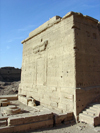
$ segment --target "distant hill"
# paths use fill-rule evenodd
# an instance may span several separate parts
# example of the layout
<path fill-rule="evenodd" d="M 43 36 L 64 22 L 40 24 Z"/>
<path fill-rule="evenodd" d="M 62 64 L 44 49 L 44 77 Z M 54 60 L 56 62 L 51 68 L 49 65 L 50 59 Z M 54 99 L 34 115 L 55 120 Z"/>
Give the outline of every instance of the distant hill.
<path fill-rule="evenodd" d="M 6 81 L 4 82 L 8 81 L 6 82 L 20 81 L 21 75 L 21 69 L 12 67 L 1 67 L 0 70 L 0 81 Z"/>

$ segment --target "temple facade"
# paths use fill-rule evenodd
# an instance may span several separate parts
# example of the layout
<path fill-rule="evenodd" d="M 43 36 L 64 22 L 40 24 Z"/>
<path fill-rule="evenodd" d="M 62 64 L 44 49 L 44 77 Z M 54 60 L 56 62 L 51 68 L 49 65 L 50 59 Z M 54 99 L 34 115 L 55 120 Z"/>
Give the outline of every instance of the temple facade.
<path fill-rule="evenodd" d="M 31 97 L 40 102 L 40 104 L 45 106 L 59 111 L 64 113 L 72 111 L 76 117 L 87 105 L 95 101 L 100 102 L 100 23 L 95 19 L 89 16 L 86 16 L 80 13 L 70 12 L 63 17 L 57 16 L 52 18 L 48 21 L 30 33 L 29 32 L 29 37 L 22 41 L 23 47 L 23 56 L 21 76 L 21 82 L 19 88 L 19 100 L 24 103 L 28 105 L 28 98 Z"/>

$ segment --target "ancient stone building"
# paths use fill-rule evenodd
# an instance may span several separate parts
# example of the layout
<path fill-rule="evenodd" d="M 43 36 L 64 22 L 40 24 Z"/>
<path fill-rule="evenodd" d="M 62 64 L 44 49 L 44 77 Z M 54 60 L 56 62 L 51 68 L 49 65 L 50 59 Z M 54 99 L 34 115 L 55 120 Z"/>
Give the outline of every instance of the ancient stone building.
<path fill-rule="evenodd" d="M 53 17 L 48 21 L 30 33 L 28 38 L 22 41 L 23 47 L 23 59 L 22 64 L 21 83 L 19 89 L 19 100 L 25 103 L 25 98 L 32 97 L 47 107 L 64 112 L 73 111 L 76 117 L 89 103 L 92 102 L 100 96 L 100 23 L 95 19 L 89 16 L 85 16 L 80 13 L 69 12 L 62 18 L 58 16 Z"/>

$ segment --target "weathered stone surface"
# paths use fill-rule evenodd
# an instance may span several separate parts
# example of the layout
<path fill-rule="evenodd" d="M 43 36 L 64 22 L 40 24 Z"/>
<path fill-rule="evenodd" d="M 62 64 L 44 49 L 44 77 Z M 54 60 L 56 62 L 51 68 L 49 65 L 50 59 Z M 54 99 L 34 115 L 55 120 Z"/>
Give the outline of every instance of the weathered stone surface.
<path fill-rule="evenodd" d="M 11 103 L 7 100 L 9 99 L 0 99 L 0 107 L 3 106 L 7 106 Z"/>
<path fill-rule="evenodd" d="M 62 123 L 66 123 L 74 119 L 74 117 L 72 116 L 74 116 L 72 112 L 68 112 L 70 113 L 62 114 L 55 114 L 55 124 L 57 125 Z"/>
<path fill-rule="evenodd" d="M 0 127 L 2 125 L 3 126 L 7 126 L 7 123 L 8 117 L 0 116 Z"/>
<path fill-rule="evenodd" d="M 12 105 L 14 106 L 11 105 L 7 106 L 7 107 L 2 113 L 6 114 L 7 115 L 12 115 L 17 114 L 21 112 L 21 109 L 19 107 Z"/>
<path fill-rule="evenodd" d="M 42 129 L 43 128 L 53 127 L 53 121 L 51 118 L 50 120 L 42 121 L 39 122 L 26 124 L 14 126 L 8 127 L 10 126 L 2 127 L 0 129 L 0 133 L 7 133 L 5 132 L 9 133 L 13 133 L 16 132 L 14 133 L 19 132 L 24 132 L 30 130 Z"/>
<path fill-rule="evenodd" d="M 0 100 L 4 99 L 11 100 L 18 100 L 18 95 L 0 95 Z"/>
<path fill-rule="evenodd" d="M 79 121 L 88 123 L 89 124 L 93 126 L 97 126 L 100 125 L 100 104 L 93 103 L 95 104 L 92 104 L 86 108 L 83 112 L 79 114 Z"/>
<path fill-rule="evenodd" d="M 53 119 L 53 114 L 52 113 L 50 114 L 46 112 L 44 113 L 46 114 L 42 114 L 40 113 L 39 115 L 35 116 L 25 116 L 24 119 L 24 123 L 30 123 L 34 122 L 43 121 L 51 119 Z"/>
<path fill-rule="evenodd" d="M 53 113 L 52 113 L 49 111 L 43 111 L 45 112 L 40 112 L 38 115 L 30 114 L 31 115 L 27 114 L 27 113 L 20 117 L 9 117 L 8 120 L 8 125 L 11 126 L 19 125 L 29 123 L 34 123 L 35 122 L 37 123 L 41 121 L 51 120 L 49 119 L 53 120 Z"/>
<path fill-rule="evenodd" d="M 7 121 L 6 120 L 2 120 L 1 122 L 0 120 L 0 125 L 5 126 L 7 125 Z"/>
<path fill-rule="evenodd" d="M 19 125 L 24 123 L 24 118 L 18 117 L 9 117 L 8 120 L 8 126 Z"/>
<path fill-rule="evenodd" d="M 53 17 L 48 21 L 30 33 L 28 38 L 22 41 L 23 45 L 23 59 L 22 66 L 21 83 L 19 87 L 19 94 L 24 95 L 26 98 L 21 98 L 19 95 L 19 100 L 24 103 L 27 104 L 27 97 L 32 96 L 35 100 L 40 101 L 40 104 L 44 105 L 53 109 L 57 109 L 63 112 L 71 111 L 74 112 L 75 117 L 91 102 L 100 95 L 100 23 L 95 19 L 89 16 L 85 16 L 80 13 L 70 12 L 62 18 L 58 16 Z"/>

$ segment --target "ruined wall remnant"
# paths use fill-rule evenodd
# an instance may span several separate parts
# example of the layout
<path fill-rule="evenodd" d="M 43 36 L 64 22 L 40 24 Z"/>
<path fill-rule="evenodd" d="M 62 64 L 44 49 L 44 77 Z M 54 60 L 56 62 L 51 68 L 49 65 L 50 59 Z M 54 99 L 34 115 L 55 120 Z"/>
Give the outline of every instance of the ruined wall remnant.
<path fill-rule="evenodd" d="M 16 68 L 12 67 L 4 67 L 0 68 L 0 81 L 19 81 L 21 76 L 21 69 Z"/>
<path fill-rule="evenodd" d="M 90 103 L 96 97 L 100 94 L 100 36 L 100 25 L 97 20 L 92 18 L 88 16 L 84 16 L 80 13 L 69 12 L 62 18 L 58 16 L 53 17 L 48 21 L 30 33 L 28 38 L 22 41 L 23 45 L 23 60 L 22 64 L 21 83 L 19 89 L 19 101 L 23 101 L 22 95 L 25 97 L 32 97 L 38 101 L 42 104 L 48 107 L 58 110 L 62 112 L 73 111 L 76 116 L 88 103 Z M 86 100 L 83 98 L 86 97 Z"/>

